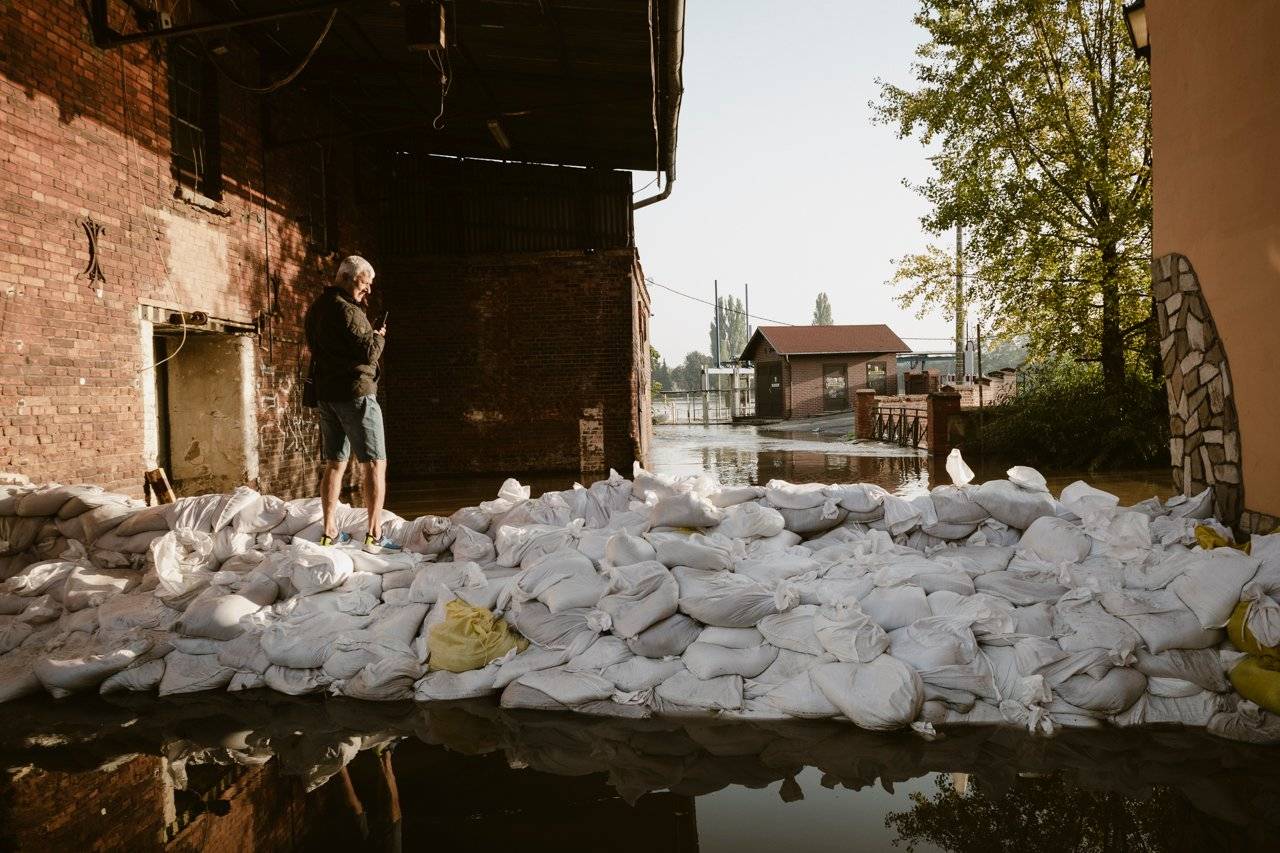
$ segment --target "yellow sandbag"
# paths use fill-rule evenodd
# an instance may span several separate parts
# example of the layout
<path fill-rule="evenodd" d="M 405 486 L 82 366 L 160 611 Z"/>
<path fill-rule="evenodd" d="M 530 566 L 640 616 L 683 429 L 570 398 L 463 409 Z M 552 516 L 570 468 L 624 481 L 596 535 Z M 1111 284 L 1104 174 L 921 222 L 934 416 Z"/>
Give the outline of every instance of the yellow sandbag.
<path fill-rule="evenodd" d="M 1231 542 L 1214 529 L 1205 525 L 1197 525 L 1195 529 L 1195 537 L 1199 546 L 1205 550 L 1212 550 L 1219 547 L 1232 547 L 1249 555 L 1251 548 L 1251 542 L 1246 542 L 1242 544 L 1238 544 Z"/>
<path fill-rule="evenodd" d="M 527 641 L 487 609 L 471 606 L 455 598 L 447 603 L 444 621 L 433 626 L 428 633 L 429 670 L 445 670 L 457 673 L 481 668 L 515 648 L 522 651 L 529 645 Z"/>
<path fill-rule="evenodd" d="M 1273 713 L 1280 714 L 1280 660 L 1255 657 L 1246 657 L 1230 673 L 1230 681 L 1237 692 L 1244 698 Z"/>
<path fill-rule="evenodd" d="M 1228 622 L 1227 629 L 1229 639 L 1236 648 L 1250 655 L 1269 658 L 1280 661 L 1280 646 L 1261 646 L 1246 624 L 1246 620 L 1252 601 L 1241 601 L 1236 606 Z"/>

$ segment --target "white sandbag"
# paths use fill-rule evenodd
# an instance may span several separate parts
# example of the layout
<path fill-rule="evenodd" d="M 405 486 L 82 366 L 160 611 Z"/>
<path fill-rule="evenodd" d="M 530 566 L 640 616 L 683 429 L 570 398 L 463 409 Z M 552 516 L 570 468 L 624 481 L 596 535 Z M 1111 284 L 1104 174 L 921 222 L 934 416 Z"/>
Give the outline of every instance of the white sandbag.
<path fill-rule="evenodd" d="M 677 715 L 691 711 L 727 711 L 738 710 L 743 704 L 743 679 L 736 675 L 726 675 L 707 680 L 700 679 L 684 669 L 662 682 L 655 690 L 654 696 L 659 710 L 664 713 Z"/>
<path fill-rule="evenodd" d="M 733 487 L 724 487 L 708 495 L 707 498 L 716 506 L 723 509 L 732 506 L 759 499 L 765 495 L 765 488 L 757 486 L 735 486 Z"/>
<path fill-rule="evenodd" d="M 667 679 L 684 669 L 684 663 L 678 658 L 656 659 L 634 654 L 626 660 L 613 664 L 602 671 L 601 675 L 613 683 L 617 690 L 628 693 L 653 689 Z"/>
<path fill-rule="evenodd" d="M 449 517 L 449 521 L 456 526 L 463 526 L 480 533 L 488 531 L 492 521 L 492 516 L 481 508 L 477 507 L 463 507 L 456 511 Z"/>
<path fill-rule="evenodd" d="M 782 518 L 786 530 L 805 536 L 811 536 L 828 531 L 844 523 L 849 513 L 833 500 L 829 500 L 819 506 L 803 509 L 779 507 L 774 509 Z"/>
<path fill-rule="evenodd" d="M 532 600 L 514 607 L 508 617 L 518 632 L 532 643 L 550 649 L 570 649 L 572 654 L 578 654 L 589 646 L 602 629 L 593 627 L 588 618 L 594 611 L 589 608 L 576 608 L 553 614 L 542 602 Z"/>
<path fill-rule="evenodd" d="M 759 621 L 757 628 L 766 641 L 773 646 L 807 654 L 818 655 L 825 651 L 815 632 L 814 618 L 820 608 L 814 605 L 799 605 L 787 612 L 769 615 Z"/>
<path fill-rule="evenodd" d="M 261 641 L 263 650 L 271 663 L 288 668 L 299 669 L 316 669 L 321 667 L 332 651 L 333 642 L 340 634 L 365 628 L 374 620 L 369 616 L 359 616 L 333 611 L 324 611 L 286 618 L 265 627 Z"/>
<path fill-rule="evenodd" d="M 764 635 L 756 628 L 726 628 L 711 626 L 701 628 L 696 640 L 703 643 L 709 643 L 729 648 L 745 649 L 757 647 L 765 642 Z"/>
<path fill-rule="evenodd" d="M 57 591 L 59 595 L 62 587 L 70 573 L 80 564 L 69 560 L 49 560 L 30 564 L 16 574 L 0 583 L 0 593 L 20 597 L 32 597 Z"/>
<path fill-rule="evenodd" d="M 171 522 L 175 514 L 177 504 L 159 504 L 135 510 L 120 522 L 113 532 L 117 536 L 128 537 L 149 532 L 168 532 L 171 528 Z"/>
<path fill-rule="evenodd" d="M 733 567 L 734 556 L 729 547 L 729 541 L 700 535 L 684 536 L 669 534 L 650 534 L 650 540 L 655 547 L 657 561 L 670 568 L 681 566 L 698 569 L 727 571 Z"/>
<path fill-rule="evenodd" d="M 1232 548 L 1220 548 L 1197 554 L 1189 567 L 1169 584 L 1169 588 L 1193 611 L 1203 628 L 1220 628 L 1225 626 L 1240 597 L 1243 588 L 1257 572 L 1261 561 Z"/>
<path fill-rule="evenodd" d="M 980 636 L 1013 634 L 1016 629 L 1016 607 L 1006 600 L 983 593 L 966 596 L 951 591 L 943 590 L 928 595 L 928 603 L 933 616 L 961 617 L 970 622 L 974 634 Z"/>
<path fill-rule="evenodd" d="M 952 616 L 932 616 L 917 620 L 908 626 L 889 632 L 889 654 L 918 670 L 928 670 L 940 667 L 971 662 L 977 653 L 977 643 L 966 619 Z"/>
<path fill-rule="evenodd" d="M 1007 570 L 982 574 L 974 579 L 976 590 L 1006 599 L 1015 605 L 1024 606 L 1040 603 L 1054 603 L 1068 592 L 1068 588 L 1060 584 L 1055 573 L 1047 572 L 1016 572 Z"/>
<path fill-rule="evenodd" d="M 1275 597 L 1280 597 L 1280 533 L 1266 534 L 1254 534 L 1250 539 L 1250 555 L 1260 561 L 1260 566 L 1252 581 L 1260 585 L 1265 594 Z"/>
<path fill-rule="evenodd" d="M 73 693 L 94 690 L 108 677 L 130 666 L 138 657 L 151 649 L 153 642 L 147 638 L 130 642 L 120 647 L 94 654 L 73 656 L 65 658 L 51 657 L 40 659 L 35 663 L 34 672 L 38 680 L 54 698 L 62 698 Z"/>
<path fill-rule="evenodd" d="M 207 586 L 218 564 L 213 555 L 214 542 L 208 533 L 190 529 L 177 529 L 155 540 L 151 546 L 151 556 L 158 580 L 158 596 L 175 604 L 184 604 L 200 590 Z"/>
<path fill-rule="evenodd" d="M 572 657 L 564 664 L 563 669 L 568 672 L 598 672 L 634 656 L 622 638 L 609 635 L 601 635 L 585 651 Z"/>
<path fill-rule="evenodd" d="M 1246 700 L 1239 703 L 1235 711 L 1224 711 L 1216 713 L 1209 720 L 1207 728 L 1212 734 L 1235 741 L 1260 744 L 1272 744 L 1280 742 L 1280 715 L 1269 713 L 1252 702 Z"/>
<path fill-rule="evenodd" d="M 605 546 L 604 563 L 608 565 L 617 566 L 630 565 L 651 560 L 657 559 L 657 552 L 653 545 L 640 536 L 635 536 L 625 531 L 620 531 L 610 536 Z"/>
<path fill-rule="evenodd" d="M 1198 694 L 1205 690 L 1201 686 L 1192 682 L 1177 678 L 1163 677 L 1147 677 L 1147 689 L 1150 695 L 1165 698 L 1184 698 Z"/>
<path fill-rule="evenodd" d="M 690 645 L 681 657 L 685 667 L 698 678 L 705 681 L 725 675 L 734 675 L 751 678 L 761 674 L 776 658 L 779 652 L 776 647 L 766 644 L 750 648 L 729 648 L 699 641 Z"/>
<path fill-rule="evenodd" d="M 403 550 L 421 555 L 434 556 L 444 553 L 452 544 L 455 534 L 453 524 L 446 519 L 430 515 L 418 517 L 411 522 L 408 530 L 404 537 Z"/>
<path fill-rule="evenodd" d="M 1159 678 L 1172 679 L 1193 683 L 1206 690 L 1219 693 L 1226 693 L 1232 689 L 1222 659 L 1217 651 L 1212 649 L 1194 650 L 1171 650 L 1156 654 L 1143 649 L 1138 649 L 1133 667 L 1148 676 L 1149 681 Z"/>
<path fill-rule="evenodd" d="M 909 501 L 893 495 L 886 494 L 883 499 L 884 514 L 883 521 L 884 529 L 892 536 L 904 535 L 919 526 L 921 519 L 921 511 L 919 506 Z"/>
<path fill-rule="evenodd" d="M 974 472 L 965 462 L 959 448 L 953 448 L 947 457 L 945 468 L 954 486 L 959 487 L 967 486 L 974 478 Z"/>
<path fill-rule="evenodd" d="M 823 651 L 846 663 L 865 663 L 877 657 L 887 649 L 889 642 L 885 630 L 853 600 L 843 600 L 836 603 L 824 605 L 813 614 L 813 625 L 814 633 Z"/>
<path fill-rule="evenodd" d="M 966 544 L 943 549 L 931 555 L 930 559 L 939 562 L 949 563 L 962 569 L 972 577 L 990 572 L 1006 570 L 1014 554 L 1014 547 Z"/>
<path fill-rule="evenodd" d="M 1009 481 L 1020 488 L 1034 492 L 1048 492 L 1047 483 L 1043 475 L 1033 468 L 1025 466 L 1012 466 L 1006 473 Z"/>
<path fill-rule="evenodd" d="M 547 649 L 531 644 L 526 649 L 507 660 L 499 667 L 493 681 L 493 688 L 500 690 L 526 673 L 561 666 L 569 660 L 572 651 L 565 649 Z"/>
<path fill-rule="evenodd" d="M 496 556 L 496 550 L 494 542 L 488 536 L 464 526 L 455 526 L 453 542 L 450 547 L 451 554 L 456 562 L 468 562 L 485 563 L 492 562 Z"/>
<path fill-rule="evenodd" d="M 815 682 L 812 670 L 807 670 L 775 686 L 764 695 L 763 700 L 770 706 L 788 716 L 803 719 L 821 719 L 834 717 L 840 714 L 840 709 L 830 702 Z"/>
<path fill-rule="evenodd" d="M 877 731 L 888 731 L 907 727 L 917 718 L 924 700 L 922 683 L 918 674 L 906 664 L 887 654 L 881 654 L 868 663 L 831 663 L 819 665 L 811 671 L 814 682 L 828 700 L 845 716 L 861 728 Z"/>
<path fill-rule="evenodd" d="M 924 590 L 916 585 L 902 585 L 893 587 L 877 587 L 858 603 L 861 607 L 886 633 L 906 626 L 920 619 L 932 616 Z"/>
<path fill-rule="evenodd" d="M 608 582 L 596 570 L 591 560 L 576 550 L 564 549 L 538 559 L 516 577 L 513 595 L 522 601 L 536 599 L 547 605 L 551 612 L 555 613 L 574 608 L 595 606 L 607 590 Z"/>
<path fill-rule="evenodd" d="M 792 509 L 807 509 L 821 506 L 830 500 L 827 492 L 828 486 L 816 483 L 792 484 L 784 480 L 774 479 L 765 484 L 765 498 L 773 507 Z"/>
<path fill-rule="evenodd" d="M 1055 634 L 1062 649 L 1067 652 L 1078 652 L 1093 649 L 1103 649 L 1114 652 L 1130 654 L 1143 643 L 1142 636 L 1125 622 L 1107 612 L 1091 591 L 1079 587 L 1063 596 L 1054 607 L 1053 617 Z"/>
<path fill-rule="evenodd" d="M 409 588 L 407 601 L 420 604 L 434 604 L 440 597 L 442 590 L 457 591 L 464 588 L 478 589 L 487 585 L 488 581 L 482 569 L 476 563 L 442 563 L 438 564 L 427 564 L 418 569 Z"/>
<path fill-rule="evenodd" d="M 703 628 L 697 621 L 682 613 L 677 613 L 656 623 L 634 637 L 627 639 L 628 648 L 637 655 L 650 658 L 660 658 L 677 656 L 683 653 L 687 647 L 698 639 Z"/>
<path fill-rule="evenodd" d="M 1165 503 L 1165 507 L 1171 517 L 1198 520 L 1202 520 L 1210 518 L 1213 512 L 1213 494 L 1211 488 L 1207 488 L 1201 492 L 1193 496 L 1178 495 L 1170 499 Z"/>
<path fill-rule="evenodd" d="M 614 693 L 614 684 L 607 679 L 594 673 L 569 671 L 563 667 L 529 672 L 506 687 L 501 696 L 501 707 L 543 710 L 573 710 L 588 703 L 608 700 Z"/>
<path fill-rule="evenodd" d="M 919 556 L 911 555 L 896 558 L 878 570 L 875 576 L 875 585 L 879 587 L 890 587 L 910 584 L 921 587 L 926 594 L 946 590 L 963 595 L 972 595 L 975 591 L 974 582 L 967 572 L 953 563 L 932 560 Z"/>
<path fill-rule="evenodd" d="M 733 539 L 751 539 L 772 537 L 782 532 L 785 526 L 783 516 L 775 509 L 752 502 L 737 505 L 726 511 L 723 519 L 716 529 L 717 534 Z"/>
<path fill-rule="evenodd" d="M 749 555 L 756 556 L 763 554 L 781 553 L 801 543 L 801 535 L 788 530 L 784 531 L 772 537 L 755 539 L 748 543 L 746 550 Z"/>
<path fill-rule="evenodd" d="M 724 512 L 715 506 L 709 500 L 690 492 L 663 497 L 653 507 L 650 522 L 653 527 L 704 528 L 717 525 L 724 519 Z"/>
<path fill-rule="evenodd" d="M 674 576 L 663 564 L 656 561 L 648 561 L 628 566 L 612 567 L 606 570 L 609 582 L 607 594 L 600 598 L 596 608 L 609 616 L 609 629 L 619 637 L 630 638 L 676 613 L 680 589 Z"/>
<path fill-rule="evenodd" d="M 156 689 L 162 680 L 166 665 L 164 658 L 158 658 L 130 666 L 107 677 L 99 686 L 99 693 L 105 695 L 121 692 L 149 692 Z"/>
<path fill-rule="evenodd" d="M 333 682 L 320 668 L 297 669 L 272 664 L 261 674 L 265 686 L 280 693 L 296 696 L 322 692 Z"/>
<path fill-rule="evenodd" d="M 859 484 L 832 486 L 826 490 L 829 497 L 836 501 L 838 505 L 848 513 L 847 520 L 857 522 L 867 522 L 881 519 L 884 515 L 883 498 L 890 493 L 876 484 L 859 483 Z"/>
<path fill-rule="evenodd" d="M 245 617 L 257 612 L 262 606 L 244 595 L 229 593 L 224 588 L 210 587 L 205 590 L 188 605 L 175 628 L 185 636 L 225 640 L 234 639 L 246 630 L 241 620 Z"/>
<path fill-rule="evenodd" d="M 339 587 L 354 571 L 353 559 L 346 549 L 333 546 L 323 547 L 310 542 L 296 541 L 277 555 L 276 577 L 287 578 L 300 596 L 312 595 Z"/>
<path fill-rule="evenodd" d="M 497 563 L 502 566 L 527 568 L 543 556 L 565 549 L 572 549 L 582 534 L 583 526 L 581 521 L 575 521 L 566 526 L 531 525 L 521 527 L 506 525 L 500 527 L 496 535 Z"/>
<path fill-rule="evenodd" d="M 1107 612 L 1120 618 L 1141 635 L 1144 644 L 1154 655 L 1172 649 L 1203 649 L 1215 646 L 1226 636 L 1221 629 L 1203 629 L 1194 613 L 1170 590 L 1145 591 L 1129 590 L 1104 592 L 1097 600 Z"/>
<path fill-rule="evenodd" d="M 438 670 L 430 672 L 415 684 L 414 699 L 419 702 L 460 700 L 488 695 L 494 692 L 494 679 L 504 660 L 505 656 L 479 669 L 461 673 L 453 673 L 446 670 Z"/>
<path fill-rule="evenodd" d="M 350 698 L 372 701 L 396 701 L 412 699 L 414 694 L 414 684 L 423 674 L 423 667 L 411 658 L 393 656 L 370 662 L 353 677 L 332 686 L 341 694 Z"/>
<path fill-rule="evenodd" d="M 1038 517 L 1055 515 L 1053 502 L 1047 492 L 1029 491 L 1008 480 L 990 480 L 980 485 L 971 495 L 994 519 L 1012 528 L 1025 531 Z"/>
<path fill-rule="evenodd" d="M 141 578 L 140 573 L 131 569 L 102 569 L 81 564 L 76 566 L 68 575 L 63 587 L 61 602 L 65 610 L 72 612 L 87 608 L 98 607 L 109 598 L 128 591 L 139 585 Z"/>
<path fill-rule="evenodd" d="M 763 618 L 773 613 L 787 611 L 797 603 L 797 593 L 784 583 L 774 591 L 747 577 L 729 572 L 682 568 L 672 571 L 679 585 L 679 610 L 704 624 L 722 627 L 754 627 Z"/>
<path fill-rule="evenodd" d="M 1054 686 L 1055 693 L 1068 703 L 1086 710 L 1109 715 L 1119 714 L 1138 701 L 1146 689 L 1147 679 L 1140 671 L 1127 667 L 1113 667 L 1101 678 L 1096 678 L 1084 673 L 1073 676 Z"/>
<path fill-rule="evenodd" d="M 21 621 L 10 615 L 0 616 L 0 656 L 20 646 L 35 630 L 31 624 Z"/>
<path fill-rule="evenodd" d="M 160 697 L 211 690 L 219 690 L 227 686 L 235 671 L 221 665 L 216 654 L 202 655 L 190 655 L 177 651 L 172 651 L 164 658 L 165 670 L 158 687 L 158 693 Z"/>
<path fill-rule="evenodd" d="M 176 650 L 186 654 L 195 655 L 218 655 L 224 642 L 201 637 L 187 637 L 175 635 L 168 639 L 168 643 Z"/>
<path fill-rule="evenodd" d="M 1076 525 L 1066 520 L 1051 516 L 1038 517 L 1025 531 L 1017 547 L 1017 556 L 1026 559 L 1034 559 L 1055 566 L 1061 563 L 1078 563 L 1090 555 L 1091 539 Z"/>

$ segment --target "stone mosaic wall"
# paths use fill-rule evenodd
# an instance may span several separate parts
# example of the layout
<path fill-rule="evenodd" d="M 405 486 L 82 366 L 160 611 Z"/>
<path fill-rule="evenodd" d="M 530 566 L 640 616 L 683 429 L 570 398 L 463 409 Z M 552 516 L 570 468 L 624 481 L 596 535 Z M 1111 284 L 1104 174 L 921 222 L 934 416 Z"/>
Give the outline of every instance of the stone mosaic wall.
<path fill-rule="evenodd" d="M 1162 359 L 1171 418 L 1170 450 L 1175 485 L 1185 494 L 1195 494 L 1210 486 L 1214 489 L 1217 518 L 1232 525 L 1240 521 L 1244 506 L 1241 470 L 1241 442 L 1226 353 L 1195 274 L 1187 258 L 1172 253 L 1154 261 L 1153 280 Z"/>

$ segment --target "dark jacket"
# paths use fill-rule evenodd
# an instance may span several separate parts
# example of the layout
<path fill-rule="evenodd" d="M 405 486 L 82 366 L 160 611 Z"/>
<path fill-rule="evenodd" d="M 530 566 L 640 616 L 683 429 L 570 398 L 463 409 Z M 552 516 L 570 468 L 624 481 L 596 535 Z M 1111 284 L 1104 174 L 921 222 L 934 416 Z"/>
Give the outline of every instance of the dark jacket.
<path fill-rule="evenodd" d="M 306 337 L 315 371 L 317 400 L 333 402 L 350 400 L 377 393 L 378 363 L 383 351 L 385 336 L 375 333 L 364 311 L 342 287 L 330 286 L 318 297 L 308 310 L 305 322 Z"/>

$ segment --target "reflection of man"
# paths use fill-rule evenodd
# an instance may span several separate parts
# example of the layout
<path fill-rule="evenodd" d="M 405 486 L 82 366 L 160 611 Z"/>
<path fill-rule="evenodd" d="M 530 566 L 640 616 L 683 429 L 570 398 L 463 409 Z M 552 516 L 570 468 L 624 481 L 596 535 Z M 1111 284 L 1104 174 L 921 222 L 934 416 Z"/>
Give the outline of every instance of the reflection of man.
<path fill-rule="evenodd" d="M 344 766 L 339 775 L 344 789 L 345 798 L 355 820 L 362 841 L 367 844 L 367 849 L 399 852 L 402 847 L 401 818 L 397 786 L 392 764 L 392 745 L 386 745 L 360 753 L 351 765 L 359 776 L 366 776 L 370 774 L 360 771 L 368 764 L 367 755 L 375 761 L 381 784 L 361 785 L 362 789 L 371 792 L 372 807 L 368 812 L 356 792 L 356 787 L 348 768 Z"/>
<path fill-rule="evenodd" d="M 334 517 L 349 456 L 353 451 L 358 463 L 363 464 L 368 526 L 363 549 L 371 554 L 400 547 L 381 534 L 381 514 L 385 498 L 386 452 L 382 413 L 376 398 L 379 360 L 385 344 L 385 322 L 374 330 L 361 306 L 368 300 L 375 274 L 371 265 L 361 257 L 351 255 L 339 265 L 334 284 L 318 297 L 307 312 L 305 326 L 315 377 L 316 398 L 320 415 L 324 470 L 321 493 L 324 525 L 322 546 L 347 540 L 347 534 L 339 534 Z"/>

